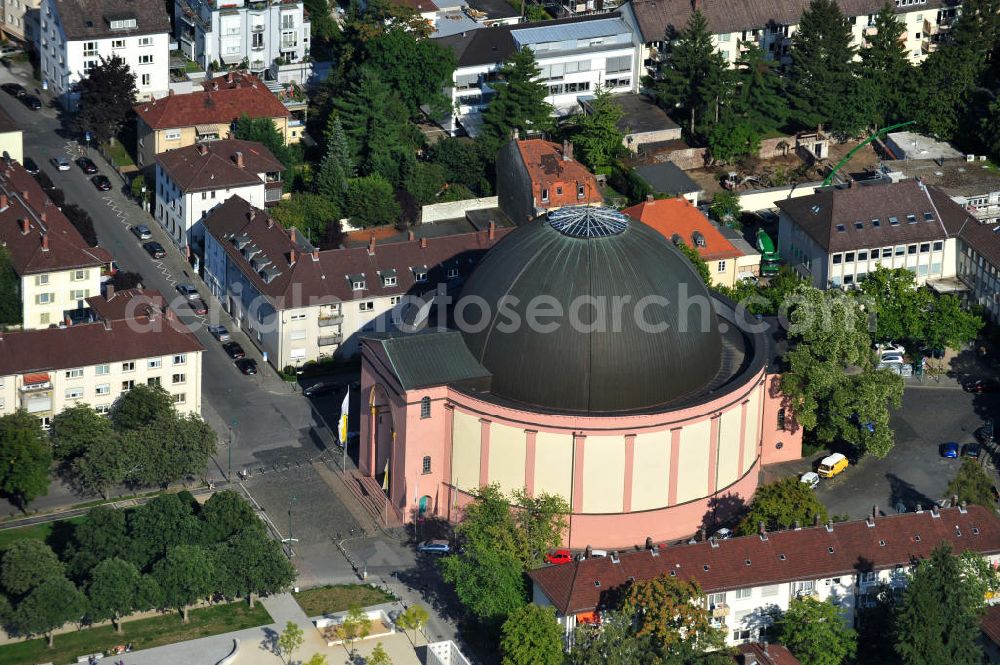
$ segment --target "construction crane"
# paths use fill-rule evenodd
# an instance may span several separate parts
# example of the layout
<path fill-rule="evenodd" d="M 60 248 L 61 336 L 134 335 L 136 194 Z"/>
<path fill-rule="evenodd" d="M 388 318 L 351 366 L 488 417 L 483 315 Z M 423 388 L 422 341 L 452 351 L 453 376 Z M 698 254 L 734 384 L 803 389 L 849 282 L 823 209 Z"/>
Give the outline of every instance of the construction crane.
<path fill-rule="evenodd" d="M 909 121 L 888 126 L 878 131 L 847 153 L 847 155 L 839 162 L 835 166 L 823 181 L 822 185 L 827 186 L 831 184 L 835 175 L 853 156 L 858 151 L 882 135 L 894 130 L 914 124 L 916 121 Z"/>

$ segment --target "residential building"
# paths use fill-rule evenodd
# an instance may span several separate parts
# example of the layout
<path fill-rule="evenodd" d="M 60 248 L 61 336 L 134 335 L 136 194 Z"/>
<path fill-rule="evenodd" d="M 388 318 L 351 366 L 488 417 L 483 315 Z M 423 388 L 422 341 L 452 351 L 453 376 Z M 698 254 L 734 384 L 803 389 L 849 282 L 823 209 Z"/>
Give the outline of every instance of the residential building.
<path fill-rule="evenodd" d="M 757 640 L 769 623 L 770 609 L 786 610 L 793 598 L 807 596 L 836 604 L 848 624 L 852 623 L 857 608 L 871 606 L 880 582 L 897 589 L 904 587 L 914 562 L 929 557 L 934 547 L 947 542 L 955 552 L 975 551 L 995 565 L 1000 564 L 1000 520 L 990 509 L 976 505 L 967 507 L 936 508 L 881 517 L 876 506 L 872 517 L 862 520 L 805 527 L 723 540 L 710 540 L 689 544 L 611 553 L 608 558 L 592 558 L 559 566 L 549 566 L 528 572 L 533 584 L 534 603 L 553 607 L 568 638 L 579 622 L 594 621 L 615 593 L 633 581 L 646 581 L 662 575 L 697 581 L 704 593 L 702 605 L 711 612 L 713 625 L 725 631 L 727 644 L 733 645 Z"/>
<path fill-rule="evenodd" d="M 23 162 L 23 131 L 6 112 L 0 109 L 0 155 L 18 162 Z"/>
<path fill-rule="evenodd" d="M 533 50 L 540 72 L 540 78 L 548 87 L 548 100 L 557 115 L 566 115 L 579 109 L 579 99 L 603 87 L 615 93 L 637 92 L 639 81 L 639 43 L 634 32 L 617 12 L 603 15 L 510 25 L 500 25 L 488 30 L 476 30 L 440 38 L 437 42 L 455 52 L 457 64 L 449 94 L 453 113 L 444 119 L 442 126 L 453 135 L 461 129 L 471 136 L 479 135 L 482 122 L 481 113 L 495 93 L 490 83 L 496 81 L 501 64 L 519 50 L 528 47 Z"/>
<path fill-rule="evenodd" d="M 751 642 L 736 645 L 733 658 L 735 665 L 801 665 L 800 661 L 784 646 L 779 644 L 770 644 L 765 641 L 763 643 Z"/>
<path fill-rule="evenodd" d="M 778 201 L 779 215 L 778 248 L 790 266 L 818 288 L 839 287 L 852 288 L 878 265 L 888 268 L 905 268 L 913 271 L 918 285 L 953 278 L 956 270 L 955 241 L 947 229 L 953 225 L 959 225 L 969 214 L 940 190 L 912 180 L 895 183 L 866 185 L 852 183 L 851 187 L 826 187 L 817 189 L 812 195 Z"/>
<path fill-rule="evenodd" d="M 887 152 L 887 157 L 893 160 L 910 160 L 914 159 L 929 160 L 964 159 L 964 155 L 949 143 L 932 137 L 914 132 L 902 131 L 887 134 L 883 145 Z"/>
<path fill-rule="evenodd" d="M 137 116 L 137 148 L 139 167 L 152 170 L 155 155 L 202 142 L 231 138 L 233 123 L 245 114 L 252 118 L 271 118 L 286 144 L 299 141 L 301 135 L 291 122 L 291 112 L 261 81 L 252 75 L 233 74 L 206 81 L 204 90 L 183 94 L 172 94 L 160 99 L 137 105 L 135 109 Z"/>
<path fill-rule="evenodd" d="M 622 144 L 633 153 L 637 153 L 643 145 L 662 143 L 682 139 L 682 130 L 653 99 L 643 94 L 626 93 L 614 96 L 612 100 L 622 114 L 615 127 L 623 134 Z M 593 95 L 579 99 L 585 113 L 592 113 Z"/>
<path fill-rule="evenodd" d="M 751 2 L 734 3 L 729 0 L 699 0 L 695 2 L 666 2 L 654 0 L 629 0 L 619 8 L 622 17 L 635 29 L 643 45 L 643 59 L 647 67 L 654 68 L 662 56 L 664 40 L 668 30 L 679 31 L 685 27 L 696 6 L 705 17 L 717 51 L 732 65 L 738 59 L 745 41 L 756 43 L 770 59 L 789 63 L 789 49 L 802 13 L 809 5 L 809 0 L 780 0 L 771 3 Z M 961 0 L 894 0 L 893 4 L 898 20 L 904 24 L 905 48 L 911 62 L 920 62 L 935 48 L 942 35 L 949 30 L 960 10 Z M 854 46 L 860 49 L 867 45 L 867 37 L 874 34 L 874 17 L 885 4 L 884 0 L 858 0 L 850 3 L 838 3 L 851 25 Z"/>
<path fill-rule="evenodd" d="M 108 414 L 116 399 L 136 385 L 158 385 L 171 394 L 176 409 L 182 413 L 201 413 L 201 357 L 203 346 L 184 324 L 164 304 L 159 292 L 135 290 L 116 294 L 110 287 L 106 295 L 87 299 L 93 311 L 98 313 L 98 321 L 71 326 L 0 333 L 0 414 L 9 414 L 21 408 L 38 418 L 46 429 L 52 418 L 67 407 L 86 403 L 102 414 Z"/>
<path fill-rule="evenodd" d="M 201 222 L 210 210 L 232 196 L 239 196 L 255 207 L 262 208 L 280 200 L 282 192 L 281 172 L 285 168 L 264 145 L 258 143 L 231 139 L 196 144 L 156 155 L 155 217 L 175 244 L 180 247 L 191 246 L 199 256 L 204 249 L 204 229 Z"/>
<path fill-rule="evenodd" d="M 5 164 L 0 161 L 0 242 L 6 249 L 12 266 L 20 281 L 20 294 L 22 302 L 22 323 L 24 328 L 43 328 L 64 323 L 73 311 L 83 307 L 85 299 L 99 293 L 102 269 L 111 263 L 111 256 L 100 247 L 89 247 L 76 229 L 47 196 L 39 184 L 17 163 L 12 161 Z"/>
<path fill-rule="evenodd" d="M 243 63 L 253 74 L 283 83 L 292 82 L 304 84 L 311 74 L 311 66 L 308 62 L 311 24 L 302 0 L 227 0 L 223 3 L 212 0 L 174 0 L 174 28 L 180 49 L 186 57 L 198 63 L 204 68 L 213 70 Z"/>
<path fill-rule="evenodd" d="M 997 232 L 998 226 L 985 224 L 968 215 L 963 219 L 956 217 L 949 219 L 947 223 L 949 231 L 956 240 L 957 276 L 966 291 L 963 295 L 967 303 L 980 305 L 993 322 L 1000 322 L 1000 233 Z"/>
<path fill-rule="evenodd" d="M 33 45 L 36 40 L 38 21 L 38 17 L 41 0 L 3 0 L 2 4 L 3 10 L 3 21 L 2 30 L 5 37 L 14 39 L 24 45 Z"/>
<path fill-rule="evenodd" d="M 561 145 L 540 139 L 510 140 L 498 153 L 496 166 L 497 192 L 500 209 L 517 224 L 522 224 L 547 211 L 570 205 L 599 205 L 603 203 L 603 197 L 596 179 L 584 165 L 574 159 L 572 142 L 565 142 Z"/>
<path fill-rule="evenodd" d="M 983 159 L 971 161 L 967 158 L 955 159 L 933 159 L 929 158 L 889 161 L 883 162 L 881 172 L 895 182 L 907 178 L 918 178 L 925 184 L 939 189 L 964 208 L 982 223 L 995 224 L 1000 220 L 1000 175 Z"/>
<path fill-rule="evenodd" d="M 73 88 L 104 58 L 118 57 L 124 60 L 136 77 L 137 99 L 146 101 L 167 95 L 169 87 L 170 18 L 161 2 L 137 2 L 133 0 L 42 0 L 38 48 L 42 81 L 67 109 L 75 109 L 80 94 Z"/>
<path fill-rule="evenodd" d="M 429 10 L 428 0 L 413 0 L 411 4 L 426 7 L 420 14 L 433 24 L 433 32 L 430 38 L 440 38 L 468 32 L 482 28 L 503 25 L 514 25 L 520 23 L 522 19 L 520 11 L 505 0 L 438 0 L 434 4 L 437 10 Z M 403 4 L 410 6 L 411 2 Z"/>
<path fill-rule="evenodd" d="M 410 306 L 415 304 L 412 299 L 438 287 L 456 289 L 474 266 L 478 256 L 501 240 L 509 230 L 490 224 L 487 229 L 457 235 L 410 237 L 402 241 L 377 244 L 373 238 L 366 246 L 319 250 L 293 228 L 286 230 L 265 212 L 235 195 L 211 211 L 202 222 L 205 228 L 204 278 L 210 290 L 236 322 L 261 349 L 266 360 L 279 369 L 326 357 L 349 357 L 358 353 L 359 333 L 393 329 Z M 433 224 L 427 224 L 429 233 L 434 233 Z"/>
<path fill-rule="evenodd" d="M 651 189 L 655 194 L 677 196 L 681 196 L 694 205 L 698 205 L 700 195 L 702 191 L 701 187 L 694 181 L 679 167 L 675 163 L 669 161 L 637 166 L 635 172 Z"/>
<path fill-rule="evenodd" d="M 760 254 L 748 247 L 752 253 L 742 267 L 736 263 L 746 255 L 724 236 L 720 229 L 689 201 L 681 197 L 655 200 L 650 195 L 649 200 L 624 210 L 625 214 L 646 224 L 677 245 L 682 243 L 695 249 L 708 268 L 712 286 L 734 287 L 738 279 L 759 274 Z"/>

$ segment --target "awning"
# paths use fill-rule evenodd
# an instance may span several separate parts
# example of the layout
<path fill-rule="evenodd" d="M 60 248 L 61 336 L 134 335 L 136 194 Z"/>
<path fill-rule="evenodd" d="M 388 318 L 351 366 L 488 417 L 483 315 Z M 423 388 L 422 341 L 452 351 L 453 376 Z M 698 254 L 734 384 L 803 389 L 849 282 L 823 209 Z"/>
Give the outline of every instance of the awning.
<path fill-rule="evenodd" d="M 207 135 L 211 134 L 218 135 L 219 133 L 219 129 L 217 125 L 196 125 L 195 128 L 197 134 L 202 135 Z"/>
<path fill-rule="evenodd" d="M 50 378 L 48 373 L 31 373 L 23 375 L 23 381 L 24 385 L 35 385 L 49 382 Z"/>
<path fill-rule="evenodd" d="M 927 279 L 926 285 L 940 295 L 959 293 L 969 291 L 969 288 L 964 281 L 957 277 L 947 277 L 949 278 Z"/>
<path fill-rule="evenodd" d="M 600 625 L 600 617 L 598 613 L 594 611 L 590 612 L 584 612 L 576 614 L 576 620 L 578 624 L 591 625 Z"/>

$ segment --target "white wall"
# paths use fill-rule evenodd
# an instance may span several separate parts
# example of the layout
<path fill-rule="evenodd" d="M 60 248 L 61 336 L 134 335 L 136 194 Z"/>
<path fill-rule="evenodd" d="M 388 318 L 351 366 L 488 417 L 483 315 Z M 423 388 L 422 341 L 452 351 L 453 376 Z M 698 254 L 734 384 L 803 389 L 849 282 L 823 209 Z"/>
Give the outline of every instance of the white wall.
<path fill-rule="evenodd" d="M 79 308 L 84 298 L 100 295 L 100 267 L 92 267 L 21 276 L 22 319 L 24 329 L 39 329 L 62 323 L 65 311 Z"/>
<path fill-rule="evenodd" d="M 261 180 L 259 184 L 214 190 L 183 193 L 165 171 L 157 163 L 156 170 L 156 198 L 154 210 L 154 216 L 174 243 L 181 248 L 193 244 L 202 248 L 205 234 L 202 221 L 210 210 L 234 196 L 238 196 L 260 209 L 265 209 L 265 195 L 264 174 L 260 174 Z"/>

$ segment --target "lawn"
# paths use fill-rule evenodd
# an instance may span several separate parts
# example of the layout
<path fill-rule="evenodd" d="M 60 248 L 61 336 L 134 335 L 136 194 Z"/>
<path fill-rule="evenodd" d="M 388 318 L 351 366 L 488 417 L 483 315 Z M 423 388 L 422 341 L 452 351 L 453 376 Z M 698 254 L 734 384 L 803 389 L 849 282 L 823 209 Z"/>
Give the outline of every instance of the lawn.
<path fill-rule="evenodd" d="M 362 607 L 395 601 L 395 597 L 377 588 L 366 585 L 333 585 L 304 590 L 293 595 L 307 616 L 311 617 L 348 610 L 352 605 Z"/>
<path fill-rule="evenodd" d="M 134 161 L 124 146 L 120 141 L 115 141 L 113 144 L 109 143 L 104 144 L 103 148 L 108 156 L 112 159 L 117 167 L 134 166 Z"/>
<path fill-rule="evenodd" d="M 32 525 L 0 530 L 0 552 L 17 540 L 34 539 L 42 540 L 56 547 L 67 538 L 71 531 L 72 526 L 84 520 L 82 516 L 63 520 L 53 521 Z"/>
<path fill-rule="evenodd" d="M 184 625 L 178 612 L 125 623 L 123 636 L 116 634 L 111 626 L 84 629 L 76 632 L 56 635 L 53 649 L 47 649 L 45 638 L 36 639 L 0 646 L 0 663 L 7 665 L 32 665 L 45 662 L 61 665 L 75 663 L 78 656 L 104 651 L 121 644 L 131 642 L 135 650 L 150 648 L 273 623 L 271 617 L 259 602 L 253 610 L 244 602 L 229 603 L 190 611 L 190 624 Z M 211 655 L 212 663 L 226 654 Z"/>

